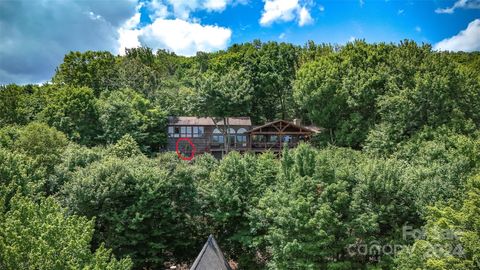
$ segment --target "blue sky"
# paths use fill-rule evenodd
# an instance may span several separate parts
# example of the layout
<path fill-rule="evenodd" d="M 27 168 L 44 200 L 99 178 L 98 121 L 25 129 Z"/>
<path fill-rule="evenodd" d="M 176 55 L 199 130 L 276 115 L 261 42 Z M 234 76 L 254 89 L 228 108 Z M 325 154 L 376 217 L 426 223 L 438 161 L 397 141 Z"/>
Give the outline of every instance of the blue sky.
<path fill-rule="evenodd" d="M 259 22 L 264 6 L 264 1 L 251 1 L 245 5 L 238 5 L 230 7 L 221 12 L 210 12 L 203 10 L 192 14 L 204 24 L 214 24 L 232 29 L 232 43 L 247 42 L 254 39 L 284 41 L 299 44 L 303 44 L 310 39 L 319 42 L 337 43 L 342 44 L 348 41 L 353 37 L 365 39 L 370 42 L 397 42 L 405 38 L 412 39 L 418 42 L 436 43 L 444 39 L 455 35 L 467 27 L 470 22 L 480 17 L 480 9 L 459 9 L 451 14 L 436 13 L 435 10 L 452 6 L 457 1 L 387 1 L 381 0 L 360 2 L 361 1 L 310 1 L 308 5 L 311 16 L 314 20 L 311 24 L 300 26 L 294 20 L 287 22 L 276 22 L 269 26 L 263 27 Z"/>
<path fill-rule="evenodd" d="M 406 39 L 433 44 L 435 50 L 470 51 L 480 51 L 480 0 L 453 0 L 443 1 L 343 0 L 331 1 L 309 0 L 135 0 L 0 0 L 0 80 L 0 84 L 15 83 L 41 83 L 49 80 L 65 54 L 71 51 L 104 50 L 121 55 L 126 47 L 148 46 L 154 49 L 167 49 L 181 55 L 193 55 L 198 51 L 214 51 L 224 49 L 233 44 L 255 40 L 287 42 L 302 45 L 309 41 L 343 44 L 354 39 L 364 39 L 368 42 L 396 42 Z"/>

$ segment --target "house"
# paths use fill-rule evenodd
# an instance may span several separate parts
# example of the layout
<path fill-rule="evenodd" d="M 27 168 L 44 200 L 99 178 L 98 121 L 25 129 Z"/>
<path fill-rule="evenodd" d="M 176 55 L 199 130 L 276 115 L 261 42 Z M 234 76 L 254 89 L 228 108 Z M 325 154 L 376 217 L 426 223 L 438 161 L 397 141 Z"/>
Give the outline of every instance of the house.
<path fill-rule="evenodd" d="M 167 151 L 176 151 L 177 145 L 177 141 L 181 138 L 188 138 L 194 146 L 197 154 L 206 153 L 210 153 L 216 157 L 221 158 L 226 148 L 240 152 L 263 152 L 269 150 L 275 152 L 280 152 L 284 144 L 293 147 L 303 141 L 307 141 L 316 133 L 320 131 L 318 128 L 310 126 L 303 126 L 297 121 L 290 122 L 285 120 L 279 120 L 271 122 L 258 126 L 253 126 L 249 117 L 228 117 L 225 124 L 222 117 L 217 120 L 211 117 L 187 117 L 183 116 L 177 117 L 172 116 L 168 118 L 167 130 L 168 128 Z"/>
<path fill-rule="evenodd" d="M 220 159 L 225 148 L 225 143 L 228 143 L 229 149 L 244 152 L 248 150 L 248 140 L 246 132 L 252 127 L 251 121 L 249 117 L 231 117 L 227 119 L 229 130 L 229 138 L 225 138 L 224 133 L 226 126 L 221 119 L 216 124 L 213 118 L 207 117 L 188 117 L 183 116 L 179 117 L 168 117 L 168 124 L 167 151 L 176 151 L 176 143 L 179 138 L 189 138 L 196 148 L 196 153 L 210 153 Z"/>

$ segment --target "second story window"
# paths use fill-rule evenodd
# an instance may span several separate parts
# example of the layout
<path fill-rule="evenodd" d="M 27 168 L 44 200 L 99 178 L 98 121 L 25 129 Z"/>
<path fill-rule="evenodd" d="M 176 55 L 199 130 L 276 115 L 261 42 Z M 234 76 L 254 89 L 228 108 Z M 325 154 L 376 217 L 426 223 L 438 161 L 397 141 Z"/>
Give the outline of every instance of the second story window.
<path fill-rule="evenodd" d="M 193 129 L 193 137 L 203 137 L 204 131 L 204 127 L 201 127 L 196 126 L 192 127 Z"/>
<path fill-rule="evenodd" d="M 188 138 L 195 137 L 195 138 L 199 137 L 203 137 L 204 133 L 204 127 L 194 126 L 172 126 L 168 127 L 168 136 L 172 138 L 178 138 L 182 137 L 183 138 L 187 137 Z"/>
<path fill-rule="evenodd" d="M 180 136 L 180 127 L 176 126 L 169 126 L 168 129 L 168 137 L 173 138 L 179 138 Z"/>

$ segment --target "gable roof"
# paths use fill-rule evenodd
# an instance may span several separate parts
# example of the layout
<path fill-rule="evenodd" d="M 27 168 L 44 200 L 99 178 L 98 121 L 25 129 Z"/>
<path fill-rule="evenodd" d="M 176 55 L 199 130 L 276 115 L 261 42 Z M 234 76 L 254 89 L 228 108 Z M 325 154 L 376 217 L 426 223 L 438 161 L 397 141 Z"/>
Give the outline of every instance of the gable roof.
<path fill-rule="evenodd" d="M 321 130 L 319 128 L 310 126 L 309 127 L 298 125 L 288 121 L 284 120 L 277 120 L 275 121 L 266 123 L 266 124 L 259 126 L 257 126 L 247 131 L 246 133 L 256 132 L 257 131 L 261 131 L 262 129 L 263 128 L 273 126 L 281 126 L 285 128 L 287 127 L 291 127 L 296 128 L 303 132 L 306 132 L 317 133 Z"/>
<path fill-rule="evenodd" d="M 180 116 L 168 116 L 168 125 L 195 125 L 210 126 L 214 126 L 215 124 L 211 117 L 200 117 Z M 252 126 L 251 122 L 250 117 L 229 117 L 228 120 L 229 125 L 236 126 Z M 222 120 L 218 121 L 217 125 L 223 125 L 223 117 Z"/>
<path fill-rule="evenodd" d="M 224 256 L 217 243 L 212 235 L 210 235 L 207 241 L 204 245 L 202 249 L 189 270 L 231 270 L 231 269 Z"/>

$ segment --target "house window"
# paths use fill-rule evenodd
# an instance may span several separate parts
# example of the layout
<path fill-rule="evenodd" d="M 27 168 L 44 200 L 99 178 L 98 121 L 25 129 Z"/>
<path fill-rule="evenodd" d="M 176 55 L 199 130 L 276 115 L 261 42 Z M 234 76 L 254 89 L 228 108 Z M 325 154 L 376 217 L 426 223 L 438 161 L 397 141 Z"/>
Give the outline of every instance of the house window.
<path fill-rule="evenodd" d="M 235 146 L 235 137 L 236 137 L 235 135 L 236 133 L 234 129 L 233 128 L 229 128 L 228 133 L 228 142 L 231 146 Z"/>
<path fill-rule="evenodd" d="M 203 127 L 199 127 L 195 126 L 191 129 L 193 129 L 193 137 L 202 137 L 204 132 L 204 128 Z"/>
<path fill-rule="evenodd" d="M 173 138 L 178 138 L 180 135 L 180 128 L 175 126 L 169 126 L 168 129 L 168 137 Z"/>
<path fill-rule="evenodd" d="M 176 127 L 175 137 L 192 137 L 192 127 L 190 126 L 183 126 L 179 127 Z M 179 131 L 178 133 L 176 132 Z"/>
<path fill-rule="evenodd" d="M 279 142 L 278 141 L 278 136 L 276 135 L 270 135 L 269 138 L 268 142 L 273 143 Z"/>
<path fill-rule="evenodd" d="M 239 146 L 246 147 L 247 145 L 247 135 L 246 137 L 245 132 L 248 131 L 244 128 L 240 128 L 239 130 L 238 128 L 236 139 L 238 147 Z"/>
<path fill-rule="evenodd" d="M 252 140 L 255 142 L 266 142 L 266 139 L 265 135 L 261 135 L 261 134 L 259 135 L 254 135 L 252 136 Z"/>
<path fill-rule="evenodd" d="M 212 137 L 212 143 L 223 144 L 224 142 L 224 137 L 219 129 L 215 128 L 217 129 L 214 129 Z"/>

